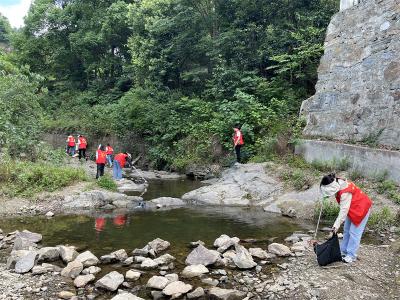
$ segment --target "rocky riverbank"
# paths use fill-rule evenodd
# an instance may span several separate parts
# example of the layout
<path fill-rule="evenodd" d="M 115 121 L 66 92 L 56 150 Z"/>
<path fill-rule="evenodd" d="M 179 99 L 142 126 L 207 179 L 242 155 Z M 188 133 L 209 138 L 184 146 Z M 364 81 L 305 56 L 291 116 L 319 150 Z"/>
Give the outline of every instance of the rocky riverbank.
<path fill-rule="evenodd" d="M 26 231 L 0 234 L 1 253 L 7 257 L 0 262 L 0 299 L 137 299 L 266 299 L 376 299 L 383 295 L 380 299 L 398 299 L 400 283 L 399 256 L 395 254 L 397 235 L 393 232 L 386 237 L 395 243 L 390 247 L 388 243 L 379 246 L 363 245 L 360 250 L 360 259 L 355 263 L 350 265 L 339 263 L 322 268 L 317 265 L 314 254 L 308 242 L 312 237 L 307 233 L 295 232 L 285 240 L 285 244 L 271 242 L 266 246 L 260 246 L 256 240 L 242 240 L 222 234 L 212 245 L 206 245 L 200 241 L 190 243 L 186 253 L 181 257 L 175 257 L 167 253 L 175 247 L 168 242 L 158 238 L 139 248 L 129 251 L 122 249 L 97 257 L 88 250 L 79 253 L 75 247 L 67 245 L 48 247 L 42 245 L 42 235 Z"/>

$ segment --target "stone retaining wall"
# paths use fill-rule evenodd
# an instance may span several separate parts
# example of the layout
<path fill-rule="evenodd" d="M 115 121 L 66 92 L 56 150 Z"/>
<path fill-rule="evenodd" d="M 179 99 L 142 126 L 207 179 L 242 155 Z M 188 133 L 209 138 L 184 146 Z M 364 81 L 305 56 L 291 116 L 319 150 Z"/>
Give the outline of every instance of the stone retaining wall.
<path fill-rule="evenodd" d="M 347 158 L 351 165 L 351 168 L 358 171 L 365 176 L 372 177 L 384 172 L 388 172 L 388 178 L 400 183 L 400 152 L 396 151 L 383 150 L 379 149 L 374 149 L 362 146 L 345 144 L 330 141 L 304 140 L 296 147 L 296 154 L 301 154 L 307 162 L 320 161 L 331 161 L 335 159 Z"/>

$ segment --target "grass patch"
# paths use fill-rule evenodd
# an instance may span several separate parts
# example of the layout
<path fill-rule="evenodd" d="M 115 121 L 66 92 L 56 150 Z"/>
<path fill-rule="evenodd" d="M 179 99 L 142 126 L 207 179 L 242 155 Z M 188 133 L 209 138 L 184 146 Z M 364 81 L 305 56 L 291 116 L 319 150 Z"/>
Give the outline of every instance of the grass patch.
<path fill-rule="evenodd" d="M 337 216 L 340 210 L 339 205 L 335 202 L 328 199 L 322 199 L 324 200 L 320 201 L 315 205 L 314 210 L 314 219 L 318 219 L 320 211 L 322 204 L 322 208 L 321 219 L 326 220 L 334 220 Z"/>
<path fill-rule="evenodd" d="M 329 161 L 320 161 L 316 160 L 311 163 L 312 167 L 319 171 L 327 173 L 328 172 L 330 172 L 345 171 L 349 169 L 351 165 L 349 160 L 345 157 L 346 158 L 338 159 L 334 158 L 333 160 Z"/>
<path fill-rule="evenodd" d="M 284 171 L 280 174 L 280 178 L 287 183 L 291 185 L 297 190 L 305 190 L 311 187 L 315 181 L 315 177 L 312 175 L 310 171 L 299 169 L 288 169 Z"/>
<path fill-rule="evenodd" d="M 372 212 L 369 218 L 368 223 L 368 227 L 371 229 L 377 230 L 379 231 L 384 230 L 396 224 L 397 222 L 396 215 L 392 212 L 390 208 L 385 206 L 386 207 L 384 207 L 377 211 Z"/>
<path fill-rule="evenodd" d="M 115 181 L 108 175 L 105 175 L 101 177 L 97 180 L 97 185 L 102 188 L 111 191 L 117 191 L 117 185 Z"/>
<path fill-rule="evenodd" d="M 39 162 L 17 161 L 6 159 L 0 163 L 0 191 L 5 195 L 11 197 L 21 196 L 22 197 L 30 197 L 41 192 L 52 192 L 68 186 L 79 181 L 87 181 L 87 176 L 84 170 L 75 168 L 59 166 L 48 162 Z"/>
<path fill-rule="evenodd" d="M 390 180 L 384 180 L 378 182 L 376 190 L 379 194 L 385 195 L 389 198 L 394 202 L 398 204 L 400 204 L 400 189 L 398 185 L 394 181 Z"/>

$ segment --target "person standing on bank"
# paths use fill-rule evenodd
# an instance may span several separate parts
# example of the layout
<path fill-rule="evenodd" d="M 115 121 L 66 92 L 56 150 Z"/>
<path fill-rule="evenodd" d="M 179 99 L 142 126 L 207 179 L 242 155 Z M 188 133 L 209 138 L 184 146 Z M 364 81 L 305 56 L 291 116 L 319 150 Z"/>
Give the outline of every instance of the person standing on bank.
<path fill-rule="evenodd" d="M 74 156 L 75 154 L 75 137 L 74 139 L 73 135 L 69 135 L 67 138 L 67 154 L 71 155 L 69 156 Z"/>
<path fill-rule="evenodd" d="M 83 158 L 87 160 L 86 156 L 87 142 L 86 138 L 84 136 L 80 135 L 78 135 L 78 147 L 79 159 L 80 161 L 82 157 Z"/>
<path fill-rule="evenodd" d="M 238 163 L 242 162 L 241 161 L 241 148 L 244 143 L 242 131 L 241 133 L 241 126 L 238 124 L 236 124 L 233 129 L 234 131 L 233 139 L 235 154 L 236 152 L 236 158 Z"/>
<path fill-rule="evenodd" d="M 113 178 L 116 180 L 121 180 L 122 178 L 122 170 L 125 166 L 127 159 L 130 159 L 131 157 L 129 153 L 125 152 L 126 153 L 119 153 L 114 157 L 113 172 Z"/>
<path fill-rule="evenodd" d="M 106 149 L 107 158 L 107 162 L 109 167 L 112 167 L 112 160 L 113 162 L 112 158 L 114 150 L 113 149 L 110 145 L 111 144 L 107 144 Z"/>
<path fill-rule="evenodd" d="M 352 182 L 335 176 L 335 174 L 329 174 L 322 178 L 320 186 L 323 197 L 330 197 L 335 195 L 336 199 L 340 206 L 340 210 L 337 218 L 334 223 L 332 230 L 336 234 L 340 227 L 344 221 L 343 240 L 340 246 L 344 262 L 351 263 L 357 259 L 357 251 L 358 251 L 362 235 L 366 226 L 370 213 L 372 202 L 366 194 Z"/>
<path fill-rule="evenodd" d="M 105 148 L 103 145 L 99 145 L 98 149 L 96 152 L 96 162 L 97 166 L 96 179 L 104 175 L 104 171 L 106 162 L 106 153 Z"/>

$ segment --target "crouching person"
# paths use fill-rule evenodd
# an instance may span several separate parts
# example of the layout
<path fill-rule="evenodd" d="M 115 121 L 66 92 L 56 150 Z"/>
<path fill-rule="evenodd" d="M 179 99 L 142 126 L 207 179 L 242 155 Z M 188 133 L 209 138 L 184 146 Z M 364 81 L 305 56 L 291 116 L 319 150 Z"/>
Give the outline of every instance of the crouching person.
<path fill-rule="evenodd" d="M 366 226 L 369 216 L 372 204 L 372 202 L 368 196 L 364 193 L 352 182 L 336 177 L 335 174 L 330 174 L 323 177 L 320 186 L 323 197 L 330 197 L 335 195 L 336 199 L 340 206 L 340 210 L 337 218 L 334 223 L 332 230 L 335 234 L 339 229 L 344 221 L 343 240 L 340 246 L 344 262 L 349 263 L 353 262 L 356 260 L 361 238 Z"/>
<path fill-rule="evenodd" d="M 124 168 L 127 161 L 127 159 L 129 159 L 131 157 L 129 153 L 125 152 L 126 153 L 119 153 L 114 157 L 113 170 L 113 178 L 116 180 L 121 180 L 122 178 L 122 169 Z"/>

